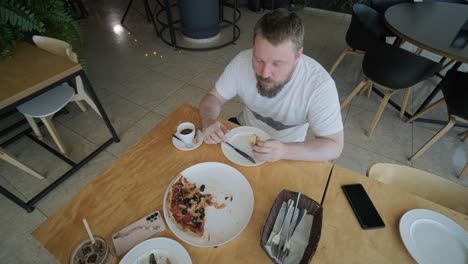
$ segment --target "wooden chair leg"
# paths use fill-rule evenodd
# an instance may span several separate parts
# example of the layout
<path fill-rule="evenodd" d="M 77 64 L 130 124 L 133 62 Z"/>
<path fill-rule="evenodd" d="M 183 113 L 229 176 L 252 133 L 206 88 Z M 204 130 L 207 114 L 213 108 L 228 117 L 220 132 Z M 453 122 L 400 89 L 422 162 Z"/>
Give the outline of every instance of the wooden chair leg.
<path fill-rule="evenodd" d="M 42 141 L 43 136 L 37 124 L 33 118 L 29 116 L 25 115 L 25 117 L 27 121 L 32 129 L 37 138 L 41 139 Z"/>
<path fill-rule="evenodd" d="M 412 161 L 416 159 L 420 156 L 428 149 L 445 134 L 455 125 L 456 121 L 456 119 L 452 116 L 450 116 L 449 122 L 436 134 L 427 142 L 414 154 L 408 160 Z"/>
<path fill-rule="evenodd" d="M 454 60 L 450 60 L 450 61 L 446 63 L 446 64 L 442 66 L 441 70 L 439 72 L 443 71 L 444 69 L 448 67 L 455 62 Z"/>
<path fill-rule="evenodd" d="M 409 98 L 409 97 L 411 93 L 410 87 L 406 89 L 405 94 L 403 100 L 403 101 L 400 112 L 400 118 L 403 118 L 404 115 L 406 110 Z"/>
<path fill-rule="evenodd" d="M 82 101 L 75 101 L 75 102 L 78 106 L 82 112 L 86 112 L 87 109 L 86 108 Z"/>
<path fill-rule="evenodd" d="M 46 127 L 53 139 L 56 144 L 61 152 L 65 155 L 67 155 L 67 152 L 63 142 L 56 129 L 54 125 L 51 120 L 52 118 L 52 116 L 48 116 L 50 117 L 41 118 L 42 121 Z"/>
<path fill-rule="evenodd" d="M 468 176 L 468 163 L 467 163 L 459 175 L 458 178 L 462 179 L 463 178 L 467 176 Z"/>
<path fill-rule="evenodd" d="M 387 104 L 390 98 L 396 91 L 391 91 L 393 92 L 389 92 L 384 96 L 380 105 L 368 131 L 367 134 L 368 137 L 371 137 L 376 126 Z"/>
<path fill-rule="evenodd" d="M 367 94 L 367 98 L 370 98 L 373 87 L 373 84 L 372 84 L 368 87 Z"/>
<path fill-rule="evenodd" d="M 405 122 L 408 123 L 412 122 L 424 114 L 428 112 L 433 110 L 435 108 L 440 104 L 445 101 L 444 98 L 441 99 L 435 102 L 419 112 L 414 115 L 408 120 Z"/>
<path fill-rule="evenodd" d="M 83 100 L 102 118 L 102 117 L 95 103 L 94 102 L 85 91 L 81 77 L 78 76 L 77 78 L 76 76 L 77 94 L 73 97 L 77 99 L 71 99 L 74 100 L 79 101 Z"/>
<path fill-rule="evenodd" d="M 347 98 L 343 101 L 341 105 L 341 109 L 343 109 L 352 99 L 359 91 L 365 87 L 368 82 L 372 83 L 372 82 L 368 80 L 364 80 L 360 82 Z"/>
<path fill-rule="evenodd" d="M 17 160 L 10 154 L 4 150 L 5 149 L 0 148 L 0 158 L 11 164 L 28 173 L 39 179 L 44 179 L 44 176 L 43 176 L 34 170 L 22 163 Z"/>
<path fill-rule="evenodd" d="M 363 95 L 372 84 L 371 82 L 367 82 L 369 83 L 364 86 L 366 87 L 363 87 L 359 93 L 360 96 Z"/>
<path fill-rule="evenodd" d="M 352 49 L 350 47 L 346 47 L 340 54 L 338 58 L 332 66 L 329 72 L 330 76 L 332 74 L 338 65 L 344 57 L 348 52 L 352 51 Z"/>
<path fill-rule="evenodd" d="M 464 132 L 463 132 L 457 135 L 460 137 L 461 137 L 462 141 L 466 142 L 468 138 L 468 130 Z"/>

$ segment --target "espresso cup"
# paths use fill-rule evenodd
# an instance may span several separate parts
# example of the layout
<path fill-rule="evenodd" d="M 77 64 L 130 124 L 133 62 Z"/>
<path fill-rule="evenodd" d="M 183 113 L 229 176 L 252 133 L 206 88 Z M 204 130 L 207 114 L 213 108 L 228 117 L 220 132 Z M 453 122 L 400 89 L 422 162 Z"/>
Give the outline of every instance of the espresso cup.
<path fill-rule="evenodd" d="M 177 137 L 178 137 L 186 144 L 193 144 L 193 142 L 195 134 L 195 130 L 196 128 L 194 124 L 189 122 L 183 122 L 185 123 L 181 123 L 177 128 L 177 133 L 176 131 Z"/>

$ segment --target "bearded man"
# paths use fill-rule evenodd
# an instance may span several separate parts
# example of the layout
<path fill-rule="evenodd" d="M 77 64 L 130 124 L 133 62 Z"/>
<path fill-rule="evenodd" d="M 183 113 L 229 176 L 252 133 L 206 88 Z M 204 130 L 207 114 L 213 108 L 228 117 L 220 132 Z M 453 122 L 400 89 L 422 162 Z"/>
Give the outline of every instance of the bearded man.
<path fill-rule="evenodd" d="M 203 127 L 204 141 L 209 144 L 217 144 L 226 140 L 225 135 L 230 131 L 217 120 L 223 104 L 238 95 L 246 105 L 243 111 L 237 118 L 229 120 L 245 126 L 253 126 L 261 129 L 270 135 L 272 139 L 258 142 L 253 147 L 253 155 L 256 160 L 273 161 L 284 159 L 293 160 L 320 161 L 336 159 L 341 154 L 344 142 L 343 135 L 343 127 L 338 96 L 334 81 L 323 67 L 313 59 L 303 54 L 304 27 L 298 16 L 285 10 L 277 9 L 266 14 L 255 24 L 253 49 L 242 51 L 230 62 L 214 86 L 200 104 L 200 113 Z M 306 140 L 307 130 L 310 128 L 314 136 Z"/>

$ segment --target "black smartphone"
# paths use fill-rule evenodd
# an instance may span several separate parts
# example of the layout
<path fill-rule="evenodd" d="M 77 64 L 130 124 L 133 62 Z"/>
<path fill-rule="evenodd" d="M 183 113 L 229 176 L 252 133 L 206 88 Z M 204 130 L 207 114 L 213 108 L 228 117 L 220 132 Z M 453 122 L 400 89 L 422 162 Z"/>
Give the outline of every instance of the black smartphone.
<path fill-rule="evenodd" d="M 466 22 L 462 26 L 452 42 L 451 45 L 452 46 L 456 48 L 462 49 L 467 45 L 468 41 L 468 20 L 466 20 Z"/>
<path fill-rule="evenodd" d="M 352 184 L 350 185 L 343 185 L 342 188 L 360 224 L 363 229 L 373 229 L 386 227 L 378 212 L 369 197 L 367 193 L 361 184 Z"/>

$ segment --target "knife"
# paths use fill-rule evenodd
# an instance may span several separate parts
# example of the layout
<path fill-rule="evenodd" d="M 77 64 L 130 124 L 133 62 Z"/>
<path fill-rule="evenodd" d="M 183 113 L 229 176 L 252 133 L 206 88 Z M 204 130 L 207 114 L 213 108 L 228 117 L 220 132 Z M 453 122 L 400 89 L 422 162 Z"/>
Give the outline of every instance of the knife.
<path fill-rule="evenodd" d="M 231 147 L 238 153 L 245 158 L 250 161 L 254 164 L 256 164 L 256 161 L 249 155 L 243 151 L 237 148 L 231 144 L 227 142 L 223 142 L 226 144 Z"/>
<path fill-rule="evenodd" d="M 154 254 L 155 253 L 151 253 L 149 261 L 149 264 L 157 264 Z"/>

